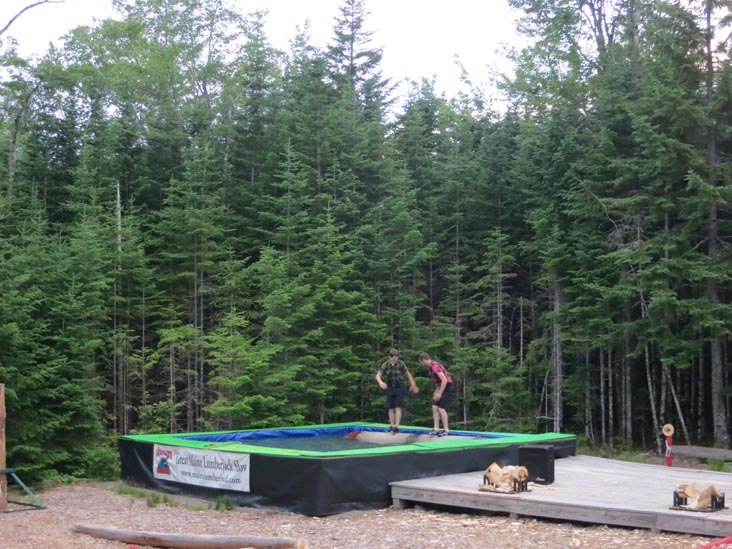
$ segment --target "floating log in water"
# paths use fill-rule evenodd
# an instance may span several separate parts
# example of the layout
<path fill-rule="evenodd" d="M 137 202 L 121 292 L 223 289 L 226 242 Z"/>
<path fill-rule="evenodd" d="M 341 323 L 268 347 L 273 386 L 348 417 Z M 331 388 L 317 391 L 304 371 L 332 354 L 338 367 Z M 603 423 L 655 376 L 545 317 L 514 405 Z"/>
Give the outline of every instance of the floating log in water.
<path fill-rule="evenodd" d="M 307 541 L 300 539 L 273 537 L 213 535 L 198 535 L 159 533 L 107 528 L 88 525 L 78 524 L 73 527 L 72 532 L 85 534 L 93 537 L 129 543 L 177 549 L 239 549 L 243 547 L 249 547 L 259 549 L 307 549 Z"/>
<path fill-rule="evenodd" d="M 425 434 L 401 433 L 403 432 L 394 433 L 371 431 L 353 431 L 347 436 L 352 439 L 364 442 L 387 445 L 396 445 L 411 444 L 419 442 L 429 442 L 460 439 L 464 440 L 471 437 L 447 435 L 442 437 L 432 436 Z"/>

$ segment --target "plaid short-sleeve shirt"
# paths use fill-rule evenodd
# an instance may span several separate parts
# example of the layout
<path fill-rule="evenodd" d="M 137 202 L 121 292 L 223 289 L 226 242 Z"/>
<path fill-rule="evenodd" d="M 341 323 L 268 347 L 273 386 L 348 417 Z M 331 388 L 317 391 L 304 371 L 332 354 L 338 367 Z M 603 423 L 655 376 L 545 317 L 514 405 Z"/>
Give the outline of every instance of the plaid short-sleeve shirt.
<path fill-rule="evenodd" d="M 390 386 L 396 386 L 404 384 L 406 380 L 407 369 L 406 365 L 403 361 L 398 360 L 393 364 L 388 360 L 381 365 L 379 370 L 385 383 Z"/>

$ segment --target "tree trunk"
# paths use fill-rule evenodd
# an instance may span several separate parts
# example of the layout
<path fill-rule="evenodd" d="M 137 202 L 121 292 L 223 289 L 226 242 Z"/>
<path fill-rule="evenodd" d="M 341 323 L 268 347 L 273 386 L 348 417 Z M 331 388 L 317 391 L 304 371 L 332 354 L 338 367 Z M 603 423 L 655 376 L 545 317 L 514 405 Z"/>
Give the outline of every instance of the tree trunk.
<path fill-rule="evenodd" d="M 126 387 L 126 374 L 123 367 L 125 360 L 125 353 L 118 347 L 124 344 L 126 338 L 121 336 L 119 329 L 120 324 L 118 307 L 119 299 L 119 287 L 122 270 L 122 213 L 120 185 L 118 181 L 115 186 L 116 247 L 115 268 L 115 274 L 113 284 L 113 339 L 115 349 L 113 355 L 113 377 L 115 433 L 128 434 Z"/>
<path fill-rule="evenodd" d="M 668 380 L 668 385 L 678 416 L 682 429 L 687 446 L 690 444 L 690 440 L 688 431 L 682 408 L 678 399 L 674 384 L 667 365 L 663 364 L 662 367 L 664 373 Z"/>
<path fill-rule="evenodd" d="M 724 380 L 724 365 L 722 360 L 721 345 L 719 338 L 714 338 L 711 342 L 711 380 L 712 408 L 715 446 L 722 447 L 726 447 L 729 443 L 729 435 L 727 427 L 727 413 L 724 403 L 724 398 L 722 392 Z"/>
<path fill-rule="evenodd" d="M 607 447 L 607 432 L 606 425 L 607 421 L 606 406 L 605 379 L 606 375 L 604 354 L 600 351 L 600 396 L 601 418 L 601 434 L 603 447 Z"/>
<path fill-rule="evenodd" d="M 523 372 L 524 360 L 524 324 L 523 301 L 523 297 L 519 297 L 519 309 L 520 313 L 519 332 L 519 366 Z"/>
<path fill-rule="evenodd" d="M 147 405 L 147 393 L 146 360 L 147 356 L 146 349 L 146 336 L 147 332 L 146 327 L 147 316 L 146 305 L 146 288 L 145 279 L 142 282 L 142 308 L 141 315 L 142 313 L 141 324 L 141 370 L 140 374 L 141 378 L 141 398 L 143 407 Z"/>
<path fill-rule="evenodd" d="M 668 391 L 668 380 L 664 370 L 662 370 L 662 374 L 660 377 L 660 397 L 658 411 L 659 409 L 659 424 L 664 425 L 667 423 L 666 418 L 666 399 Z"/>
<path fill-rule="evenodd" d="M 591 389 L 592 385 L 591 380 L 590 350 L 589 346 L 585 346 L 585 435 L 587 439 L 593 447 L 595 446 L 594 433 L 592 427 L 591 400 Z"/>
<path fill-rule="evenodd" d="M 623 332 L 623 341 L 621 349 L 623 356 L 622 361 L 624 373 L 625 385 L 624 390 L 625 392 L 624 403 L 626 411 L 624 419 L 625 425 L 624 433 L 626 448 L 632 447 L 633 443 L 632 418 L 633 396 L 632 389 L 632 367 L 630 357 L 632 352 L 631 335 L 630 329 L 626 328 Z M 623 319 L 627 327 L 631 324 L 632 315 L 629 299 L 623 301 Z"/>
<path fill-rule="evenodd" d="M 0 383 L 0 469 L 6 469 L 6 413 L 4 384 Z M 0 474 L 0 511 L 4 511 L 7 507 L 7 474 Z"/>
<path fill-rule="evenodd" d="M 614 447 L 614 380 L 613 363 L 611 349 L 608 354 L 607 374 L 608 386 L 608 400 L 607 404 L 608 408 L 608 442 L 610 451 L 613 451 Z"/>
<path fill-rule="evenodd" d="M 705 371 L 703 348 L 699 353 L 698 368 L 697 393 L 698 394 L 697 401 L 697 438 L 701 439 L 705 433 L 704 415 L 705 393 Z"/>
<path fill-rule="evenodd" d="M 649 396 L 649 401 L 653 424 L 653 437 L 657 446 L 657 451 L 659 455 L 662 455 L 661 435 L 660 437 L 661 429 L 658 418 L 655 397 L 655 389 L 651 371 L 651 361 L 648 343 L 644 343 L 644 353 L 646 373 Z"/>
<path fill-rule="evenodd" d="M 624 442 L 626 449 L 633 448 L 632 409 L 632 389 L 631 364 L 628 359 L 629 349 L 627 351 L 623 358 L 622 374 L 623 378 L 622 388 L 623 392 L 623 403 L 624 407 L 623 420 L 623 426 Z M 626 347 L 630 347 L 626 341 Z"/>
<path fill-rule="evenodd" d="M 560 318 L 562 301 L 561 288 L 558 282 L 552 283 L 553 297 L 553 313 L 552 336 L 552 354 L 551 358 L 554 372 L 553 399 L 554 403 L 554 432 L 561 432 L 563 420 L 563 369 L 562 348 Z"/>
<path fill-rule="evenodd" d="M 720 336 L 712 332 L 710 341 L 711 377 L 710 381 L 712 400 L 712 410 L 715 446 L 727 446 L 729 442 L 728 421 L 723 395 L 725 387 L 724 380 L 724 361 Z M 706 99 L 707 107 L 711 114 L 714 102 L 714 52 L 712 42 L 713 32 L 712 19 L 713 1 L 705 0 L 706 30 Z M 719 256 L 718 213 L 717 204 L 712 204 L 709 209 L 707 221 L 708 232 L 707 236 L 709 261 L 712 268 L 719 262 Z M 708 178 L 709 186 L 717 187 L 717 174 L 719 161 L 716 148 L 716 134 L 714 123 L 710 121 L 707 132 L 707 146 Z M 706 290 L 707 297 L 712 304 L 720 304 L 719 287 L 714 278 L 710 276 L 707 281 Z"/>
<path fill-rule="evenodd" d="M 6 193 L 7 199 L 7 203 L 6 207 L 10 210 L 14 192 L 14 182 L 17 164 L 17 156 L 23 124 L 25 118 L 30 108 L 31 102 L 40 85 L 40 82 L 32 88 L 23 99 L 18 112 L 13 121 L 9 143 L 8 158 L 8 179 Z"/>
<path fill-rule="evenodd" d="M 169 355 L 170 364 L 169 393 L 169 400 L 170 414 L 169 418 L 170 426 L 170 434 L 177 432 L 175 417 L 175 392 L 176 394 L 175 379 L 176 375 L 175 368 L 175 348 L 173 344 L 171 344 Z"/>
<path fill-rule="evenodd" d="M 495 285 L 494 289 L 496 297 L 495 323 L 496 331 L 494 347 L 497 352 L 496 357 L 500 360 L 503 343 L 503 318 L 504 314 L 503 293 L 503 269 L 502 264 L 503 260 L 502 253 L 502 245 L 500 233 L 497 240 L 498 247 L 497 256 L 498 271 L 496 275 Z"/>

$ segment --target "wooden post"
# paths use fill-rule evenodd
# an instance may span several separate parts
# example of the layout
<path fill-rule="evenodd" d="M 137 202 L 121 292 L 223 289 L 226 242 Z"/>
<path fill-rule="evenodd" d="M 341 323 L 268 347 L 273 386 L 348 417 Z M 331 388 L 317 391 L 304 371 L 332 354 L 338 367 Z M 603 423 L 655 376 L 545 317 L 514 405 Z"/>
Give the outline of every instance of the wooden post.
<path fill-rule="evenodd" d="M 6 436 L 5 432 L 6 418 L 4 384 L 0 383 L 0 470 L 6 468 Z M 4 511 L 7 507 L 7 475 L 3 473 L 0 473 L 0 511 Z"/>

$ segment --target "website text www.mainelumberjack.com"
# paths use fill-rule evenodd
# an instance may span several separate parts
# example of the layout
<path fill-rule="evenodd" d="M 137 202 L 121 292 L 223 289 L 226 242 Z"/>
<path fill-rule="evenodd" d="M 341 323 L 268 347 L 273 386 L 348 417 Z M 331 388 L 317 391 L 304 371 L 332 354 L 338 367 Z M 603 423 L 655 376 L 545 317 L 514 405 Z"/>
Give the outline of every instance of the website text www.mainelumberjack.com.
<path fill-rule="evenodd" d="M 240 484 L 242 479 L 235 477 L 224 477 L 212 474 L 206 474 L 187 471 L 182 471 L 180 476 L 186 477 L 212 482 L 222 482 L 232 484 Z"/>

